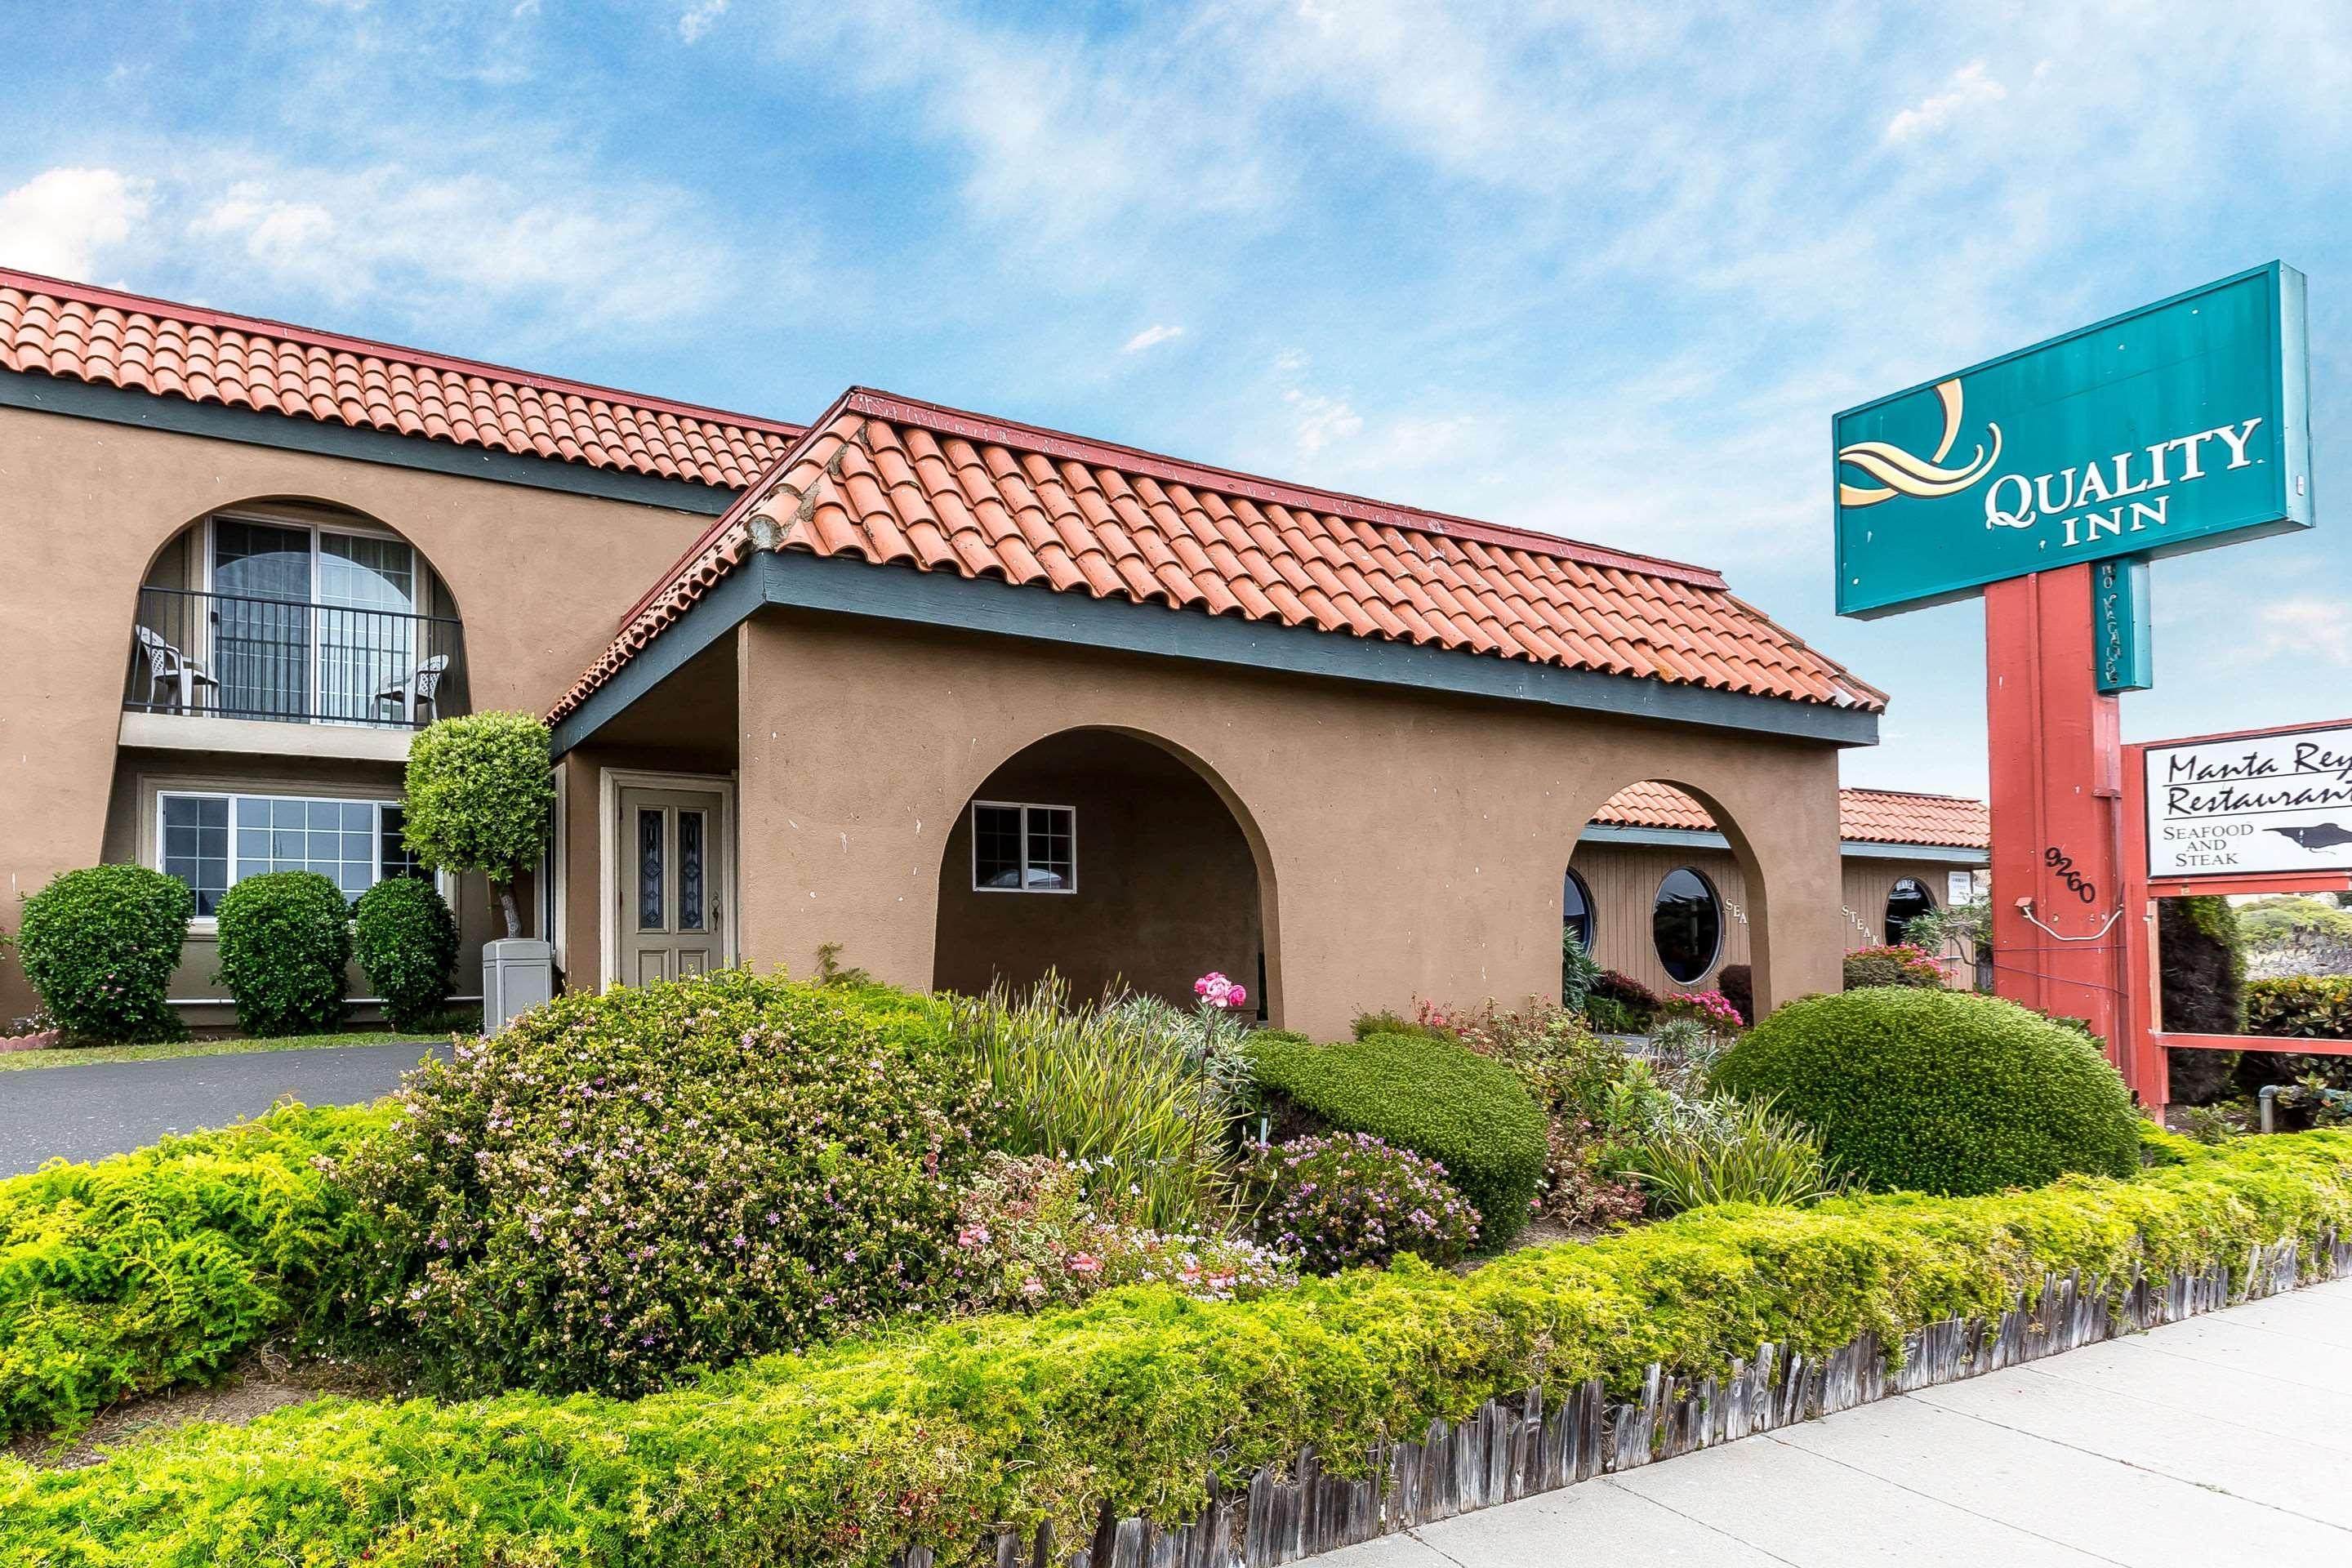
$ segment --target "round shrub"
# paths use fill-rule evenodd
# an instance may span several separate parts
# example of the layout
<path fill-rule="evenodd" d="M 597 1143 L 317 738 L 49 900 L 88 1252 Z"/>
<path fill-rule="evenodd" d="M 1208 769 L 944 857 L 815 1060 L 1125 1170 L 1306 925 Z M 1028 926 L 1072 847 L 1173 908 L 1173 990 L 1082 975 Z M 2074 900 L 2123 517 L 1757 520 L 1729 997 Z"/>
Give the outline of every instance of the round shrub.
<path fill-rule="evenodd" d="M 69 1036 L 105 1041 L 137 1042 L 181 1038 L 185 1026 L 166 1002 L 169 980 L 178 965 L 195 903 L 187 883 L 152 869 L 132 865 L 107 865 L 61 873 L 25 902 L 18 937 L 18 960 L 52 1020 Z"/>
<path fill-rule="evenodd" d="M 1939 989 L 1885 987 L 1808 998 L 1777 1011 L 1725 1051 L 1713 1070 L 1715 1086 L 1746 1099 L 1773 1098 L 1774 1106 L 1820 1131 L 1825 1152 L 1841 1170 L 1874 1188 L 1961 1195 L 2042 1185 L 2071 1172 L 2128 1178 L 2138 1170 L 2138 1121 L 2122 1079 L 2084 1036 L 2007 1000 Z"/>
<path fill-rule="evenodd" d="M 374 994 L 383 999 L 388 1020 L 396 1030 L 414 1030 L 426 1026 L 443 1007 L 450 992 L 449 978 L 459 949 L 458 927 L 446 903 L 430 880 L 404 876 L 378 882 L 361 896 L 354 910 L 354 949 Z"/>
<path fill-rule="evenodd" d="M 1389 1034 L 1336 1045 L 1305 1045 L 1259 1033 L 1250 1038 L 1250 1061 L 1258 1086 L 1327 1130 L 1365 1133 L 1437 1162 L 1482 1217 L 1482 1243 L 1497 1248 L 1514 1237 L 1528 1219 L 1549 1158 L 1545 1117 L 1511 1069 L 1450 1040 Z"/>
<path fill-rule="evenodd" d="M 334 881 L 316 872 L 288 870 L 247 878 L 227 889 L 217 907 L 219 977 L 236 1001 L 239 1027 L 248 1037 L 262 1037 L 328 1032 L 340 1026 L 343 1018 L 347 967 L 352 956 L 350 907 Z"/>
<path fill-rule="evenodd" d="M 1444 1165 L 1363 1133 L 1341 1133 L 1252 1146 L 1240 1173 L 1244 1191 L 1255 1205 L 1254 1233 L 1277 1253 L 1295 1256 L 1308 1271 L 1329 1274 L 1358 1264 L 1381 1266 L 1399 1254 L 1411 1253 L 1432 1264 L 1448 1264 L 1465 1255 L 1478 1240 L 1481 1215 L 1447 1180 Z"/>
<path fill-rule="evenodd" d="M 803 1346 L 952 1300 L 958 1203 L 992 1129 L 978 1068 L 950 1045 L 944 1005 L 874 987 L 810 985 L 730 970 L 687 981 L 562 997 L 412 1073 L 394 1128 L 354 1164 L 352 1178 L 380 1237 L 364 1315 L 400 1337 L 438 1384 L 464 1393 L 509 1387 L 637 1395 L 687 1368 Z"/>

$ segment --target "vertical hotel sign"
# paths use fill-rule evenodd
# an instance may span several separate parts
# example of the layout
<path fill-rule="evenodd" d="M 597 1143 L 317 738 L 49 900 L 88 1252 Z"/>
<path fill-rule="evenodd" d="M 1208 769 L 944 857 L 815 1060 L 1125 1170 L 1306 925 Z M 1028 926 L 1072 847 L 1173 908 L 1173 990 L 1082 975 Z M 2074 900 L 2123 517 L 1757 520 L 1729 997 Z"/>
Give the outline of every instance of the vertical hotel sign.
<path fill-rule="evenodd" d="M 1990 583 L 2078 563 L 2158 558 L 2312 524 L 2303 275 L 2275 262 L 1836 415 L 1833 422 L 1838 612 L 1866 618 L 1967 597 Z M 2121 637 L 2102 658 L 2102 684 L 2111 690 L 2146 684 L 2145 646 L 2129 640 L 2135 619 L 2144 627 L 2142 584 L 2119 570 L 2100 584 Z"/>

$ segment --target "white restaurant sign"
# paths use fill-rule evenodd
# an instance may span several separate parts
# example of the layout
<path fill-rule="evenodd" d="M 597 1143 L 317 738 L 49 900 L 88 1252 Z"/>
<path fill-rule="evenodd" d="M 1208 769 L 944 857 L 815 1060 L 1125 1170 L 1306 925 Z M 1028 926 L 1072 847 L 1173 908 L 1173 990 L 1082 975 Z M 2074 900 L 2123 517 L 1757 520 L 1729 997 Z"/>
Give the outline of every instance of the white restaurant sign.
<path fill-rule="evenodd" d="M 2146 754 L 2149 875 L 2154 878 L 2352 870 L 2352 723 L 2147 748 Z"/>

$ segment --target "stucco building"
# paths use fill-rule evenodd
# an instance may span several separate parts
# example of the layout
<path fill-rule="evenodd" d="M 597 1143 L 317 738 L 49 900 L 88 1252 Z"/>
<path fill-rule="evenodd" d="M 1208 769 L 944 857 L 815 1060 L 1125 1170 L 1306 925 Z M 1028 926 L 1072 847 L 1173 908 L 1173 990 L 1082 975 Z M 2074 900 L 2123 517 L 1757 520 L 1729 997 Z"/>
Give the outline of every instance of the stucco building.
<path fill-rule="evenodd" d="M 1177 993 L 1207 968 L 1257 982 L 1270 1018 L 1334 1031 L 1360 1006 L 1554 991 L 1572 868 L 1598 899 L 1601 943 L 1648 919 L 1654 884 L 1619 921 L 1602 888 L 1638 830 L 1694 832 L 1689 861 L 1738 909 L 1707 966 L 1750 962 L 1759 1004 L 1834 985 L 1859 893 L 1836 781 L 1840 750 L 1874 742 L 1884 697 L 1739 600 L 1707 569 L 1261 478 L 856 388 L 802 426 L 55 280 L 0 272 L 0 889 L 19 894 L 98 859 L 140 860 L 188 879 L 205 912 L 238 876 L 302 865 L 356 890 L 415 868 L 399 846 L 401 763 L 413 729 L 440 715 L 501 707 L 546 711 L 557 734 L 560 801 L 548 867 L 527 898 L 570 985 L 596 986 L 741 961 L 807 969 L 821 943 L 890 981 L 968 987 L 1055 967 L 1087 990 L 1113 979 Z M 224 1020 L 203 917 L 173 991 L 200 1024 Z M 1706 825 L 1644 825 L 1608 806 L 1636 784 L 1666 784 Z M 486 888 L 453 885 L 469 965 L 494 921 Z M 34 1005 L 12 963 L 0 967 L 0 1018 Z"/>

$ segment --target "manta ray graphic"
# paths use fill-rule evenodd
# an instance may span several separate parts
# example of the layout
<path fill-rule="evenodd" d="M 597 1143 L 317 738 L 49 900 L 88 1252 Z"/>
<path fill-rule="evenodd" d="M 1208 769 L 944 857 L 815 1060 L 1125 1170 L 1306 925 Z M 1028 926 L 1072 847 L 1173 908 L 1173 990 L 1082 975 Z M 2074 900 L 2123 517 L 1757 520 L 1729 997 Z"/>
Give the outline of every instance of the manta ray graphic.
<path fill-rule="evenodd" d="M 2337 824 L 2331 823 L 2273 827 L 2269 830 L 2290 838 L 2307 850 L 2320 852 L 2336 846 L 2352 843 L 2352 831 Z"/>

